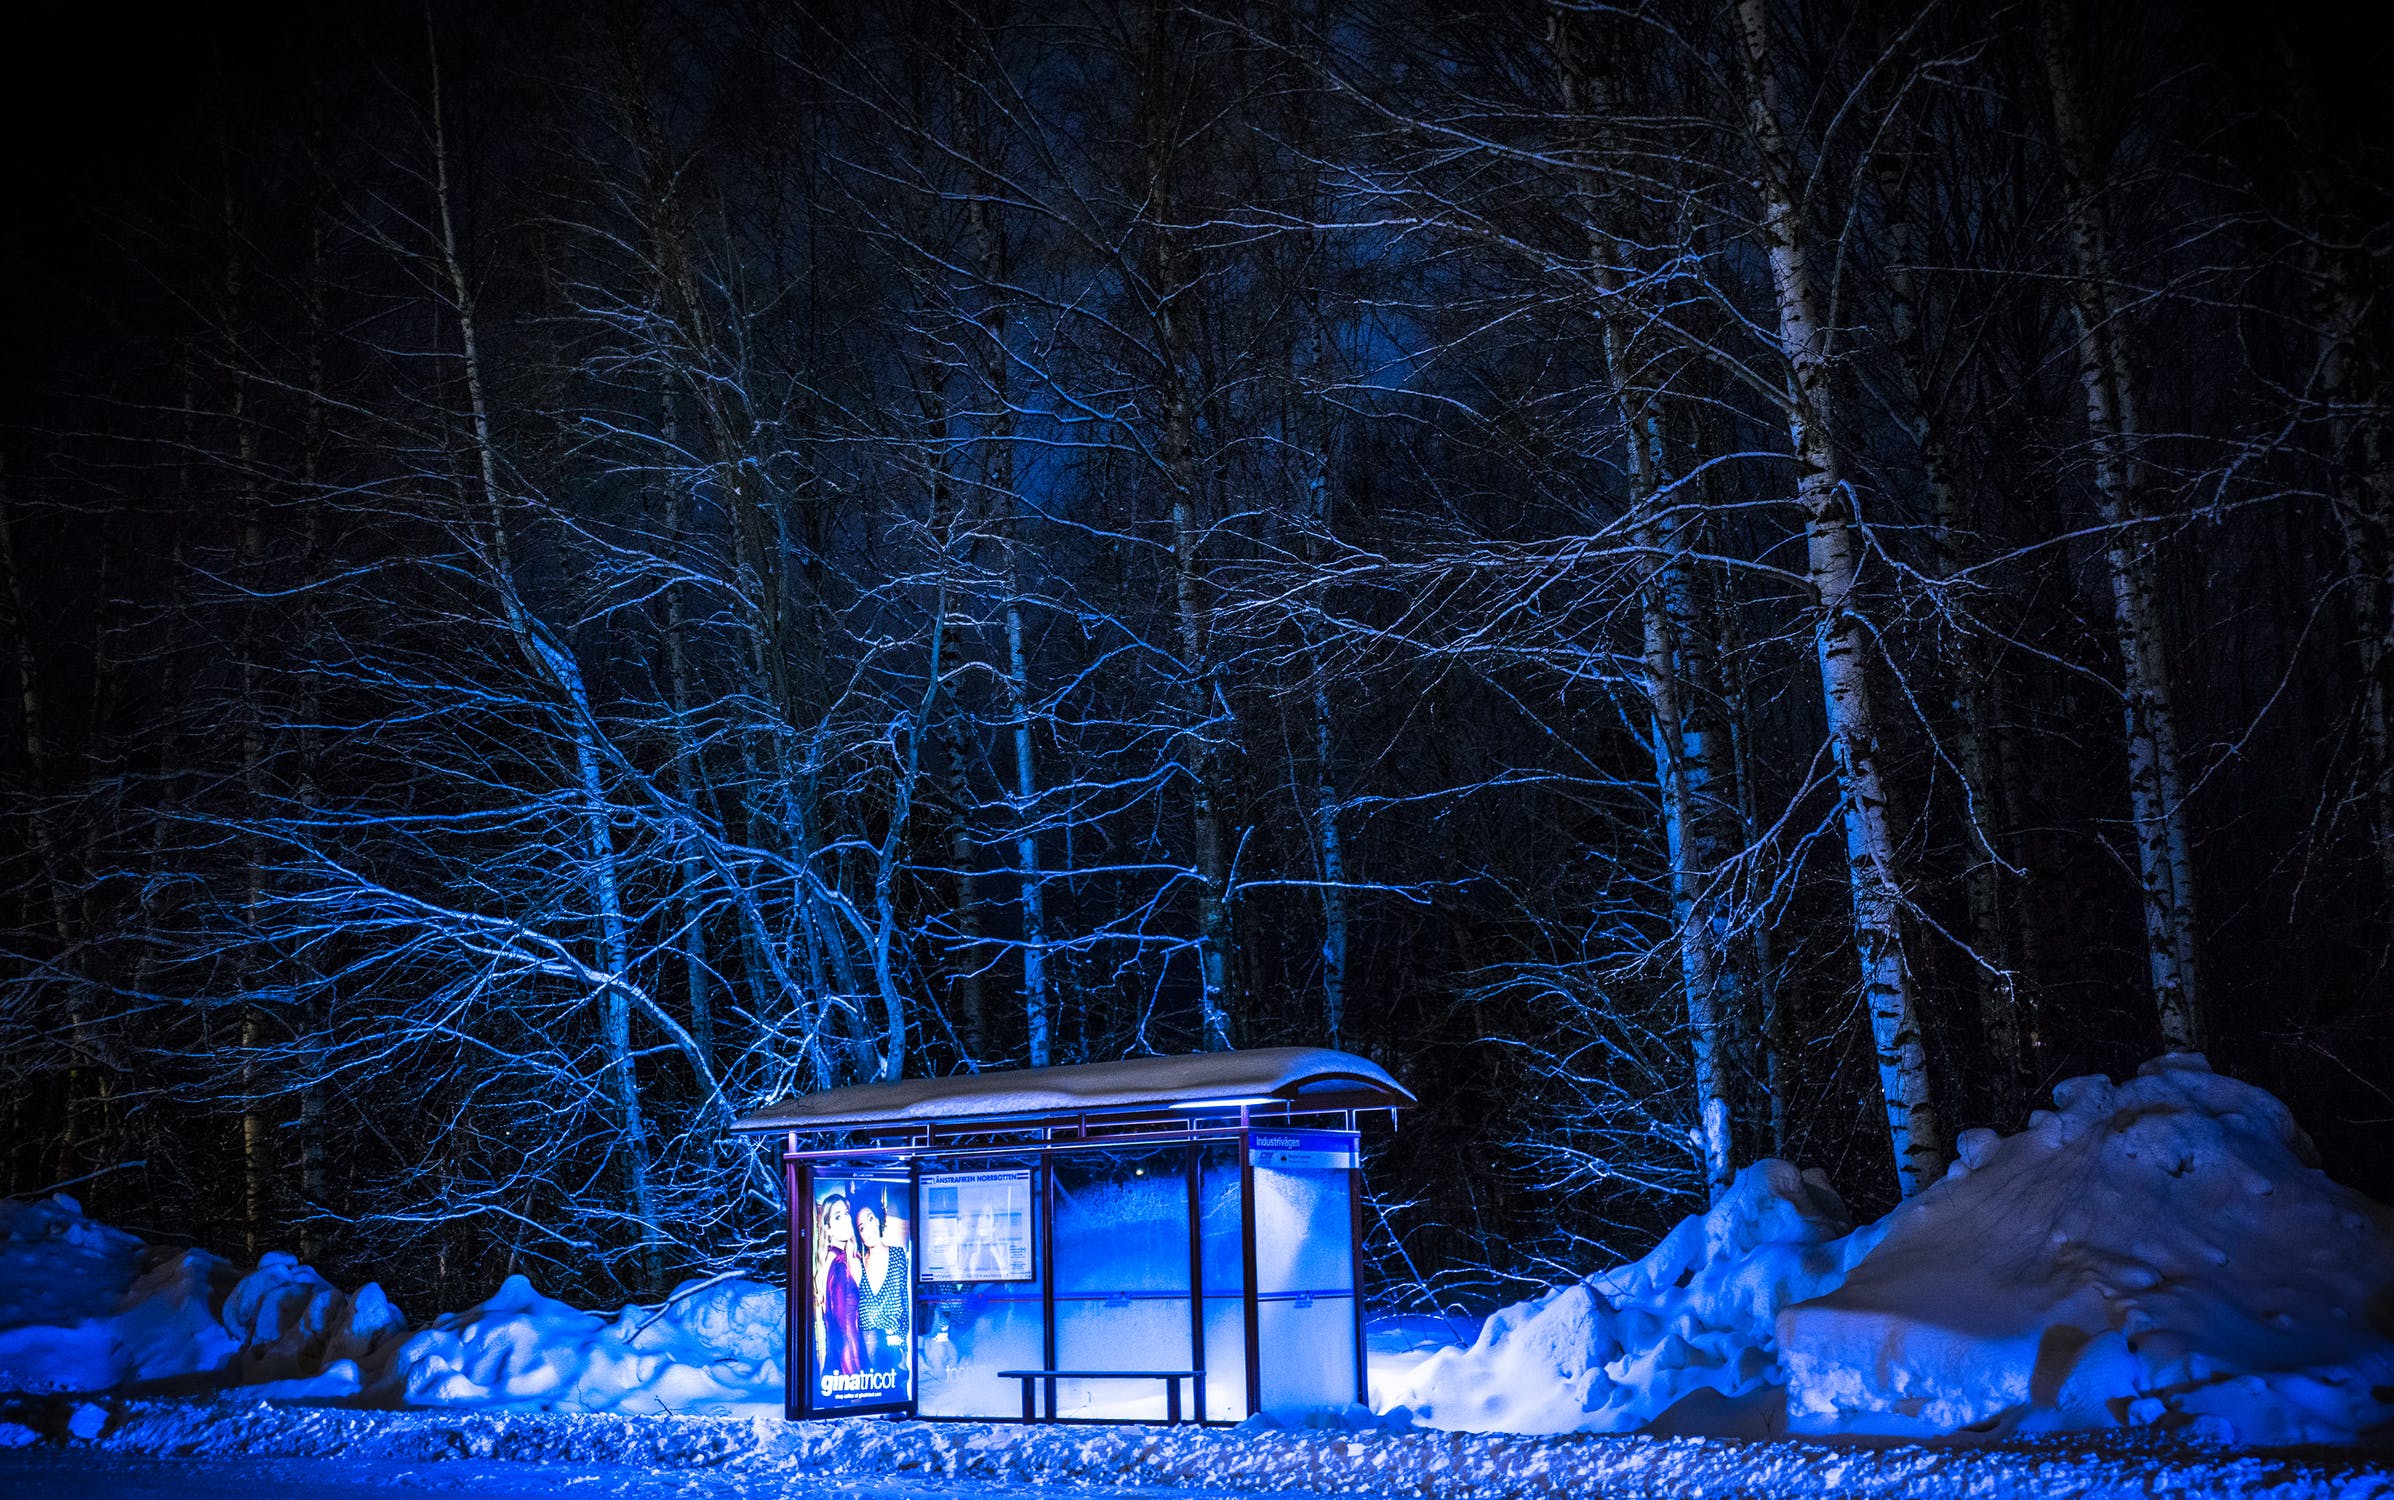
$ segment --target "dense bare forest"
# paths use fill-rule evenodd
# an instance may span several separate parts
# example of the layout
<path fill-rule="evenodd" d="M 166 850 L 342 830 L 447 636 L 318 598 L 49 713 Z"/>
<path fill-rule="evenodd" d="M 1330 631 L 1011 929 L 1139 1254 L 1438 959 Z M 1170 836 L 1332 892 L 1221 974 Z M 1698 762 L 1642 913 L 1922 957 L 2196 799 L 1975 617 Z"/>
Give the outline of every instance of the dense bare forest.
<path fill-rule="evenodd" d="M 535 14 L 364 8 L 216 64 L 144 190 L 108 207 L 5 448 L 0 1039 L 7 1193 L 65 1185 L 110 1219 L 248 1253 L 282 1246 L 446 1299 L 510 1271 L 609 1295 L 776 1252 L 780 1180 L 722 1125 L 770 1097 L 856 1080 L 1282 1042 L 1339 1045 L 1388 1065 L 1425 1103 L 1375 1149 L 1371 1246 L 1392 1297 L 1481 1297 L 1494 1275 L 1632 1249 L 1762 1155 L 1798 1159 L 1873 1207 L 1935 1180 L 1964 1128 L 2016 1128 L 2055 1080 L 2186 1048 L 2293 1101 L 2338 1176 L 2386 1197 L 2394 927 L 2394 413 L 2383 104 L 2296 22 L 2164 5 L 1202 3 L 957 0 L 861 7 L 615 0 Z"/>

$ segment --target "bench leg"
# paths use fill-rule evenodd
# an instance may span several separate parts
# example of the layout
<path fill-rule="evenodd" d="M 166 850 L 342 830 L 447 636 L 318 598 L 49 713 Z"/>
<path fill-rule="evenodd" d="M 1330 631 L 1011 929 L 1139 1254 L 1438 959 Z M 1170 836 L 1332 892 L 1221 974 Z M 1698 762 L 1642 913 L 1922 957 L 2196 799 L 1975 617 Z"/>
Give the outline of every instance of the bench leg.
<path fill-rule="evenodd" d="M 1033 1383 L 1034 1377 L 1024 1375 L 1021 1379 L 1022 1387 L 1022 1407 L 1021 1418 L 1024 1423 L 1028 1424 L 1036 1421 Z"/>
<path fill-rule="evenodd" d="M 1165 1380 L 1167 1396 L 1167 1420 L 1169 1425 L 1178 1425 L 1182 1420 L 1182 1408 L 1179 1377 L 1169 1377 Z"/>

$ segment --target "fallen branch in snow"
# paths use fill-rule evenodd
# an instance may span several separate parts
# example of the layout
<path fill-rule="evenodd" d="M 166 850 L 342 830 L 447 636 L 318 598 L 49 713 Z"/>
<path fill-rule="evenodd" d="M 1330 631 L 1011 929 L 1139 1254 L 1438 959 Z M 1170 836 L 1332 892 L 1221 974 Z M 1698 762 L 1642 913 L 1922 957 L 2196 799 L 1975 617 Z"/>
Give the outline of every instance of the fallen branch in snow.
<path fill-rule="evenodd" d="M 689 1297 L 712 1287 L 740 1278 L 737 1272 L 725 1271 L 679 1287 L 664 1300 L 650 1316 L 637 1325 L 632 1334 L 635 1338 L 668 1314 L 672 1308 Z"/>

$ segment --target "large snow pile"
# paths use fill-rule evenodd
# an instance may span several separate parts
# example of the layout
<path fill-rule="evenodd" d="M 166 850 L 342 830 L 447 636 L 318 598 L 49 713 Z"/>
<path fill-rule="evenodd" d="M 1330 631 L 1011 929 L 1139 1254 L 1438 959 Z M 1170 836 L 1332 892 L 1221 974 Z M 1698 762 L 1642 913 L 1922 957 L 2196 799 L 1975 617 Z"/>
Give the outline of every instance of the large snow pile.
<path fill-rule="evenodd" d="M 60 1196 L 37 1202 L 0 1200 L 0 1390 L 39 1392 L 95 1391 L 213 1373 L 228 1364 L 239 1346 L 215 1315 L 240 1276 L 230 1264 L 203 1251 L 156 1251 L 133 1236 L 86 1219 L 73 1199 Z"/>
<path fill-rule="evenodd" d="M 586 1312 L 538 1294 L 523 1276 L 510 1277 L 492 1299 L 415 1332 L 375 1284 L 344 1293 L 286 1253 L 268 1253 L 248 1275 L 206 1251 L 160 1249 L 85 1217 L 73 1199 L 59 1195 L 36 1203 L 0 1200 L 0 1391 L 77 1394 L 112 1390 L 191 1391 L 230 1388 L 265 1397 L 357 1398 L 377 1404 L 486 1406 L 569 1411 L 686 1412 L 739 1415 L 781 1410 L 783 1293 L 755 1282 L 727 1279 L 688 1283 L 661 1305 L 634 1305 L 609 1316 Z"/>
<path fill-rule="evenodd" d="M 2285 1106 L 2265 1091 L 2213 1074 L 2199 1056 L 2170 1055 L 2117 1086 L 2098 1076 L 2066 1081 L 2020 1135 L 1967 1131 L 1948 1177 L 1876 1224 L 1853 1230 L 1825 1181 L 1773 1160 L 1746 1169 L 1712 1210 L 1684 1221 L 1647 1258 L 1493 1314 L 1475 1342 L 1390 1371 L 1376 1382 L 1376 1406 L 1430 1426 L 1479 1431 L 1778 1430 L 1812 1434 L 1928 1435 L 2154 1427 L 2247 1444 L 2353 1443 L 2394 1433 L 2394 1213 L 2327 1179 Z"/>
<path fill-rule="evenodd" d="M 783 1408 L 784 1293 L 752 1281 L 726 1279 L 689 1284 L 662 1307 L 631 1306 L 608 1318 L 541 1295 L 520 1275 L 509 1277 L 496 1295 L 473 1309 L 440 1318 L 405 1343 L 377 1392 L 413 1406 L 494 1406 L 563 1411 L 676 1412 L 727 1415 L 779 1413 Z"/>
<path fill-rule="evenodd" d="M 1854 1230 L 1842 1202 L 1819 1172 L 1803 1173 L 1784 1161 L 1766 1160 L 1745 1168 L 1711 1210 L 1683 1221 L 1646 1257 L 1491 1315 L 1470 1347 L 1442 1351 L 1383 1383 L 1376 1396 L 1383 1409 L 1408 1408 L 1418 1423 L 1455 1430 L 1529 1433 L 1622 1432 L 1645 1426 L 1685 1399 L 1734 1404 L 1764 1396 L 1781 1381 L 1773 1323 L 1783 1305 L 1833 1288 L 1877 1240 L 1876 1229 Z"/>
<path fill-rule="evenodd" d="M 2047 1430 L 2159 1424 L 2246 1443 L 2351 1442 L 2394 1419 L 2394 1215 L 2309 1166 L 2310 1146 L 2281 1102 L 2259 1089 L 2213 1074 L 2199 1057 L 2175 1054 L 2116 1086 L 2097 1076 L 2067 1081 L 2020 1135 L 1968 1132 L 1949 1177 L 1888 1216 L 1881 1241 L 1836 1290 L 1781 1312 L 1778 1341 L 1789 1376 L 1789 1422 L 1801 1431 L 1930 1434 L 1988 1424 Z"/>
<path fill-rule="evenodd" d="M 407 1332 L 406 1321 L 374 1283 L 351 1293 L 341 1292 L 287 1253 L 268 1252 L 254 1271 L 237 1281 L 217 1309 L 217 1320 L 236 1351 L 221 1371 L 224 1382 L 253 1388 L 258 1394 L 346 1396 L 357 1394 L 367 1372 L 385 1369 Z"/>

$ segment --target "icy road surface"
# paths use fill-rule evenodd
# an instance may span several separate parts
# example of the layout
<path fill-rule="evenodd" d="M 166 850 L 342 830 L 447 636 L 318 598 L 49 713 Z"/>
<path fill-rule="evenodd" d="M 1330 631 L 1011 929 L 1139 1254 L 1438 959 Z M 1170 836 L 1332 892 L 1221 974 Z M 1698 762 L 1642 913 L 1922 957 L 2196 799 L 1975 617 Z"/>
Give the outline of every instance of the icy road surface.
<path fill-rule="evenodd" d="M 11 1500 L 408 1500 L 412 1497 L 454 1497 L 458 1500 L 941 1500 L 969 1494 L 975 1500 L 1054 1500 L 1053 1488 L 895 1477 L 869 1480 L 781 1473 L 677 1472 L 604 1464 L 537 1464 L 459 1460 L 406 1463 L 309 1460 L 142 1459 L 74 1453 L 0 1454 L 0 1494 Z M 1156 1490 L 1075 1486 L 1074 1497 L 1157 1496 Z M 1173 1499 L 1208 1500 L 1199 1491 L 1172 1491 Z"/>

